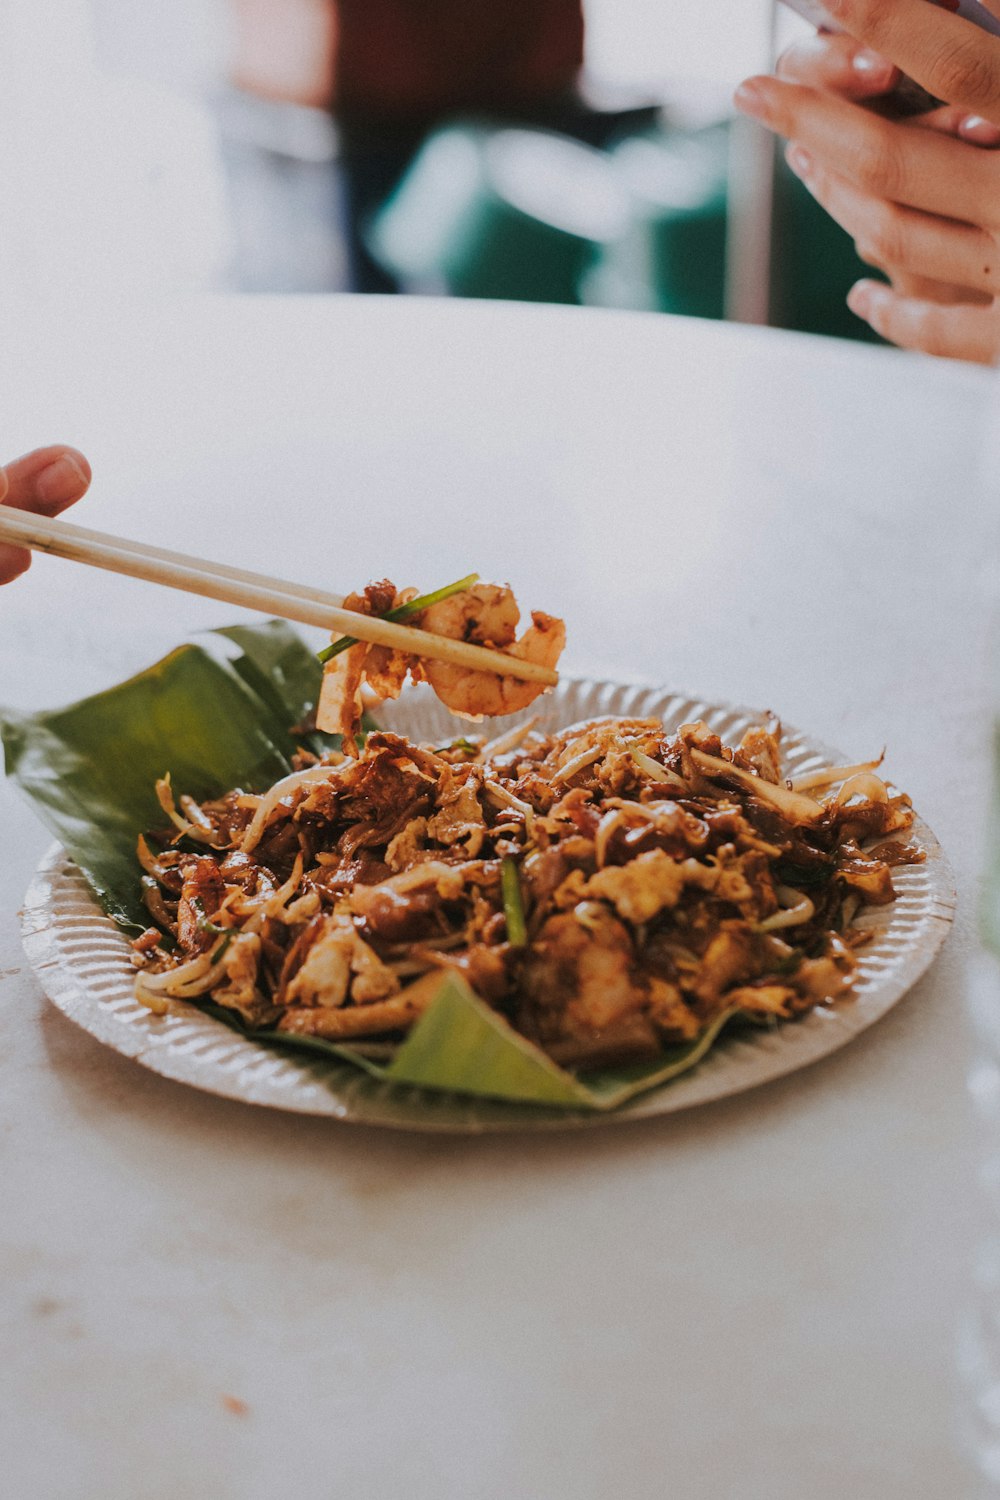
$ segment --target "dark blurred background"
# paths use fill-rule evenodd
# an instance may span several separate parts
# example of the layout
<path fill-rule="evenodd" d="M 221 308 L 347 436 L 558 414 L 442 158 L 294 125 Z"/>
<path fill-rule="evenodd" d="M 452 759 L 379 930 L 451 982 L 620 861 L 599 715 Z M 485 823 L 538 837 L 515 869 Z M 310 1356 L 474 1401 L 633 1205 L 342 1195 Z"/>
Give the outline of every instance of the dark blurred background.
<path fill-rule="evenodd" d="M 250 293 L 407 292 L 586 304 L 729 317 L 851 338 L 868 333 L 844 308 L 844 294 L 863 269 L 848 238 L 826 219 L 757 129 L 733 118 L 729 98 L 740 77 L 767 66 L 786 29 L 800 24 L 762 0 L 410 0 L 45 0 L 5 0 L 0 27 L 6 77 L 0 95 L 0 151 L 10 232 L 0 239 L 0 298 L 120 296 L 191 288 Z"/>

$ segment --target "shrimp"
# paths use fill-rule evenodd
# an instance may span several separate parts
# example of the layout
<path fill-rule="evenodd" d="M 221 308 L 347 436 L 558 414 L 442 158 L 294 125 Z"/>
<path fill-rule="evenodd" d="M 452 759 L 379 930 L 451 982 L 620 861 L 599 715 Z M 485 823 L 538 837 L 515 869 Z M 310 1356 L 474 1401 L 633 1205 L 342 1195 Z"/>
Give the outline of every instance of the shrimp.
<path fill-rule="evenodd" d="M 513 713 L 527 707 L 543 690 L 543 685 L 429 660 L 397 650 L 358 642 L 331 659 L 326 665 L 316 717 L 317 728 L 342 736 L 345 753 L 356 754 L 355 738 L 362 708 L 361 687 L 366 682 L 379 698 L 398 697 L 408 672 L 414 682 L 426 680 L 442 701 L 456 714 L 474 720 Z M 423 628 L 433 633 L 499 650 L 515 658 L 554 669 L 565 646 L 566 632 L 562 619 L 533 611 L 531 626 L 516 639 L 520 611 L 509 586 L 477 581 L 474 585 L 426 607 L 418 619 Z M 416 591 L 409 589 L 397 594 L 388 579 L 367 586 L 363 595 L 350 594 L 343 607 L 370 615 L 385 615 L 392 607 L 412 600 Z"/>
<path fill-rule="evenodd" d="M 516 640 L 520 611 L 509 587 L 480 581 L 462 592 L 428 607 L 421 616 L 421 626 L 429 632 L 501 650 L 512 657 L 555 669 L 567 638 L 563 620 L 540 612 L 532 612 L 532 625 Z M 482 672 L 426 658 L 421 665 L 422 673 L 442 702 L 459 716 L 473 720 L 514 713 L 529 706 L 544 689 L 542 685 L 488 672 Z"/>
<path fill-rule="evenodd" d="M 510 587 L 478 580 L 467 589 L 429 606 L 420 617 L 421 627 L 432 633 L 496 648 L 502 648 L 514 642 L 520 612 Z"/>

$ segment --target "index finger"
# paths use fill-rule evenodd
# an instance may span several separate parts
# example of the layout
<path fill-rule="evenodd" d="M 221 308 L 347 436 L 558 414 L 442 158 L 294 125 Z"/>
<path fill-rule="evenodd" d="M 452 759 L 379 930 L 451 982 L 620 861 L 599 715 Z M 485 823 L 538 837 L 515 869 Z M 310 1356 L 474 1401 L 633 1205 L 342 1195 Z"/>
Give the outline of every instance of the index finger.
<path fill-rule="evenodd" d="M 989 34 L 977 26 L 927 0 L 824 0 L 826 10 L 837 23 L 859 40 L 888 57 L 938 98 L 1000 124 L 1000 38 Z"/>
<path fill-rule="evenodd" d="M 929 129 L 886 121 L 845 100 L 765 76 L 746 81 L 736 95 L 737 106 L 823 161 L 827 167 L 871 196 L 968 224 L 971 216 L 992 229 L 996 221 L 995 165 L 990 154 Z"/>
<path fill-rule="evenodd" d="M 90 466 L 84 455 L 63 445 L 36 450 L 0 468 L 0 504 L 54 517 L 86 492 L 91 478 Z M 9 582 L 27 569 L 32 556 L 28 550 L 4 544 L 0 546 L 0 585 Z"/>
<path fill-rule="evenodd" d="M 62 444 L 35 450 L 4 465 L 0 482 L 0 503 L 50 516 L 54 516 L 83 495 L 89 486 L 92 476 L 89 462 L 80 451 Z"/>
<path fill-rule="evenodd" d="M 890 92 L 899 80 L 899 70 L 888 59 L 880 57 L 846 34 L 818 33 L 794 43 L 779 56 L 774 72 L 780 78 L 861 101 Z"/>

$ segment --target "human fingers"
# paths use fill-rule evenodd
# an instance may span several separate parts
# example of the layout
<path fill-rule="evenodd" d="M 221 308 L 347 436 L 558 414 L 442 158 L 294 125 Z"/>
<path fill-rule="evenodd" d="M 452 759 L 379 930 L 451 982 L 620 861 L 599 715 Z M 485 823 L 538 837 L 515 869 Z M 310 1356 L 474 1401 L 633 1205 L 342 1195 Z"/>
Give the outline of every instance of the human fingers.
<path fill-rule="evenodd" d="M 970 150 L 967 144 L 932 131 L 881 118 L 842 99 L 764 76 L 745 81 L 735 95 L 736 106 L 771 129 L 801 145 L 808 153 L 868 193 L 932 213 L 973 222 L 1000 221 L 1000 200 L 997 159 L 993 152 Z"/>
<path fill-rule="evenodd" d="M 893 289 L 902 296 L 949 305 L 965 304 L 983 306 L 988 306 L 993 300 L 990 296 L 953 284 L 899 270 L 898 268 L 886 267 Z"/>
<path fill-rule="evenodd" d="M 1000 40 L 938 5 L 928 5 L 925 0 L 824 0 L 825 8 L 837 25 L 872 49 L 890 59 L 937 97 L 1000 124 Z M 999 13 L 994 6 L 988 5 L 994 15 Z"/>
<path fill-rule="evenodd" d="M 948 306 L 903 295 L 880 283 L 862 280 L 852 288 L 847 298 L 850 309 L 883 337 L 901 347 L 943 357 L 993 365 L 1000 354 L 1000 313 L 995 302 L 988 307 L 962 305 Z"/>
<path fill-rule="evenodd" d="M 889 60 L 845 34 L 817 33 L 791 45 L 779 58 L 775 70 L 780 79 L 835 94 L 862 103 L 892 92 L 900 80 L 900 70 Z M 994 147 L 1000 145 L 1000 127 L 981 116 L 960 108 L 948 105 L 910 118 L 913 126 L 925 126 L 983 146 Z"/>
<path fill-rule="evenodd" d="M 83 495 L 90 484 L 91 470 L 87 459 L 77 450 L 63 446 L 53 446 L 34 451 L 0 468 L 0 503 L 46 516 L 55 516 Z M 30 564 L 31 553 L 26 549 L 0 544 L 0 584 L 8 582 L 25 571 Z"/>
<path fill-rule="evenodd" d="M 912 128 L 923 128 L 954 137 L 985 148 L 995 148 L 1000 146 L 1000 127 L 982 117 L 952 106 L 943 106 L 938 109 L 910 118 L 907 124 Z"/>
<path fill-rule="evenodd" d="M 778 60 L 775 71 L 780 78 L 861 101 L 890 92 L 899 81 L 900 73 L 892 62 L 860 44 L 853 38 L 843 34 L 817 33 L 791 45 Z"/>
<path fill-rule="evenodd" d="M 795 142 L 785 152 L 789 167 L 827 211 L 853 238 L 861 260 L 880 267 L 897 267 L 913 274 L 962 286 L 992 297 L 1000 293 L 1000 246 L 994 236 L 978 226 L 914 209 L 858 188 L 854 182 L 839 175 Z"/>
<path fill-rule="evenodd" d="M 1 471 L 5 480 L 0 482 L 0 497 L 6 504 L 53 517 L 87 492 L 92 476 L 90 465 L 85 456 L 77 450 L 63 445 L 56 445 L 35 450 L 8 463 Z"/>

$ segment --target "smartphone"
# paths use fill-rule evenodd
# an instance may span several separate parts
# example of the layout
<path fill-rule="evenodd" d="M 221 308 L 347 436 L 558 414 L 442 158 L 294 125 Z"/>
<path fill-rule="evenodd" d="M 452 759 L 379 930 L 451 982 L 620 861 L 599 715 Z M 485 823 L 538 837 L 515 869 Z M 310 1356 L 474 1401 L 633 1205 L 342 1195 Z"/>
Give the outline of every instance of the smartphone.
<path fill-rule="evenodd" d="M 913 80 L 904 76 L 899 85 L 884 102 L 886 113 L 901 116 L 923 113 L 939 106 L 942 102 Z M 930 2 L 954 13 L 995 36 L 1000 37 L 1000 18 L 996 17 L 977 0 L 930 0 Z M 785 4 L 821 29 L 832 31 L 841 30 L 827 14 L 821 0 L 782 0 Z"/>

